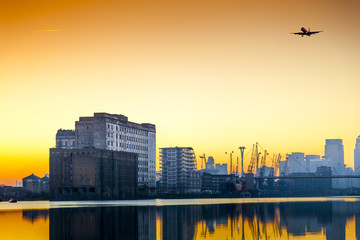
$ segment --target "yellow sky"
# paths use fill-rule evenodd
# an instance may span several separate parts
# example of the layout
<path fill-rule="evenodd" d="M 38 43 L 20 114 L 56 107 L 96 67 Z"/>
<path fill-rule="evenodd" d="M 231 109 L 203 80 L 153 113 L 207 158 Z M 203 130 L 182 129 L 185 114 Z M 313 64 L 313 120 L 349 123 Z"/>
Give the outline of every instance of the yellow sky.
<path fill-rule="evenodd" d="M 54 146 L 56 130 L 60 128 L 74 128 L 74 122 L 78 117 L 91 115 L 95 112 L 119 113 L 128 116 L 130 121 L 155 123 L 157 127 L 157 147 L 180 146 L 192 146 L 198 154 L 214 155 L 215 161 L 222 162 L 229 159 L 223 152 L 235 150 L 241 145 L 251 148 L 253 143 L 258 142 L 272 153 L 289 153 L 298 151 L 323 155 L 326 138 L 343 138 L 346 164 L 353 167 L 353 151 L 356 137 L 360 134 L 360 46 L 360 2 L 355 0 L 335 1 L 291 1 L 197 0 L 174 1 L 56 0 L 52 1 L 38 0 L 31 1 L 1 2 L 0 13 L 0 141 L 0 183 L 11 184 L 32 173 L 41 176 L 48 172 L 48 149 Z M 288 34 L 299 30 L 302 26 L 323 32 L 308 38 Z"/>

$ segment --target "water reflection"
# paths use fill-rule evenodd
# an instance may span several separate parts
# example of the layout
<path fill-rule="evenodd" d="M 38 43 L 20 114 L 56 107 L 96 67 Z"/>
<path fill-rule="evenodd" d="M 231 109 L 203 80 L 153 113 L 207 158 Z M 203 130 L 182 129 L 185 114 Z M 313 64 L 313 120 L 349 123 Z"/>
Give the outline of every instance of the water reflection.
<path fill-rule="evenodd" d="M 48 234 L 47 239 L 55 240 L 60 239 L 290 239 L 334 239 L 339 240 L 344 239 L 360 239 L 360 202 L 328 202 L 301 202 L 257 203 L 175 206 L 159 206 L 98 207 L 82 208 L 56 208 L 48 210 L 0 211 L 0 232 L 6 236 L 11 236 L 11 229 L 2 228 L 10 218 L 13 226 L 17 226 L 27 223 L 27 227 L 23 230 L 28 232 L 27 239 L 39 239 L 39 235 L 30 236 L 34 232 L 39 233 L 39 231 L 31 231 L 31 227 L 44 228 L 41 232 Z M 20 212 L 22 217 L 15 217 L 9 218 L 10 215 L 18 216 Z"/>

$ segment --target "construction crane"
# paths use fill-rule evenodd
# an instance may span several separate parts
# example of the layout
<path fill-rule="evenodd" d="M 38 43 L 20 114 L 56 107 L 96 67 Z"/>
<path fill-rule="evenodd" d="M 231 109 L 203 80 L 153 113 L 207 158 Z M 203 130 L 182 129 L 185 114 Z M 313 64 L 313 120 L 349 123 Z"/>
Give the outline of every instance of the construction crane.
<path fill-rule="evenodd" d="M 258 158 L 258 154 L 257 153 L 258 149 L 257 148 L 257 143 L 256 145 L 254 144 L 252 149 L 252 153 L 250 161 L 248 168 L 248 173 L 254 173 L 255 168 L 256 166 L 256 162 Z"/>
<path fill-rule="evenodd" d="M 232 155 L 234 152 L 235 151 L 231 151 L 230 153 L 229 151 L 230 159 L 230 175 L 232 180 L 232 173 L 233 171 L 232 166 L 233 168 L 232 163 Z M 228 154 L 228 152 L 225 152 L 225 154 Z"/>
<path fill-rule="evenodd" d="M 204 167 L 204 164 L 206 168 L 206 157 L 205 152 L 203 155 L 199 155 L 200 159 L 202 159 L 201 162 L 202 169 L 206 169 Z"/>
<path fill-rule="evenodd" d="M 264 150 L 264 156 L 262 156 L 260 164 L 260 174 L 258 175 L 263 176 L 264 176 L 265 170 L 265 168 L 264 168 L 266 165 L 266 156 L 268 155 L 267 150 Z"/>
<path fill-rule="evenodd" d="M 279 167 L 279 162 L 281 159 L 281 154 L 279 153 L 278 155 L 274 155 L 273 159 L 272 160 L 272 166 L 270 170 L 269 176 L 272 177 L 276 175 L 278 171 Z"/>
<path fill-rule="evenodd" d="M 236 171 L 236 175 L 238 176 L 239 172 L 238 173 L 239 161 L 239 157 L 237 157 Z"/>

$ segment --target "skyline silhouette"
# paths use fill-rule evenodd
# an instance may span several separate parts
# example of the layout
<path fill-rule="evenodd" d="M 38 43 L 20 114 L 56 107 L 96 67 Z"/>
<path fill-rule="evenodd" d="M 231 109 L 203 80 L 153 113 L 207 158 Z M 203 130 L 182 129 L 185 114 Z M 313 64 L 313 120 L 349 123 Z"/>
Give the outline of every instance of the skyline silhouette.
<path fill-rule="evenodd" d="M 4 36 L 0 41 L 0 164 L 0 184 L 15 185 L 15 181 L 32 173 L 41 176 L 49 172 L 49 148 L 55 147 L 55 135 L 58 128 L 73 129 L 75 120 L 80 116 L 88 116 L 95 112 L 106 112 L 127 115 L 132 122 L 153 122 L 157 128 L 157 147 L 192 146 L 198 155 L 205 153 L 221 164 L 230 161 L 224 151 L 236 151 L 239 146 L 251 147 L 253 143 L 260 142 L 271 153 L 301 152 L 323 155 L 325 139 L 343 138 L 346 165 L 353 167 L 353 152 L 356 138 L 360 133 L 360 107 L 360 80 L 360 28 L 360 2 L 355 0 L 335 1 L 264 1 L 253 2 L 233 0 L 193 1 L 170 2 L 159 0 L 150 1 L 78 0 L 47 1 L 43 0 L 4 2 L 0 11 L 0 29 Z M 325 31 L 313 37 L 295 37 L 289 33 L 303 26 Z"/>

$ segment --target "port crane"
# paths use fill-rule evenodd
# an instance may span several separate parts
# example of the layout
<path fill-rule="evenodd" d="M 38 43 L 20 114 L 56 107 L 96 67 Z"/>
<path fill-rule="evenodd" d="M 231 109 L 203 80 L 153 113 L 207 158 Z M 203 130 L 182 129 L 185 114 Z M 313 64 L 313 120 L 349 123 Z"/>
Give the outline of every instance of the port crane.
<path fill-rule="evenodd" d="M 258 160 L 258 143 L 254 144 L 252 149 L 252 153 L 249 166 L 248 167 L 248 173 L 255 173 L 256 170 L 257 172 Z"/>
<path fill-rule="evenodd" d="M 272 166 L 270 170 L 269 176 L 272 177 L 274 177 L 277 173 L 279 169 L 279 162 L 281 159 L 281 154 L 279 153 L 278 155 L 274 155 L 273 159 L 272 160 Z"/>
<path fill-rule="evenodd" d="M 268 155 L 267 150 L 264 150 L 264 156 L 262 156 L 260 164 L 260 171 L 259 175 L 262 176 L 264 176 L 265 172 L 264 173 L 265 169 L 264 167 L 266 166 L 266 156 Z"/>
<path fill-rule="evenodd" d="M 201 160 L 201 165 L 202 167 L 200 168 L 205 169 L 206 165 L 206 157 L 205 152 L 203 155 L 199 155 L 199 156 Z"/>

